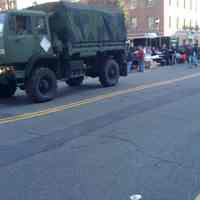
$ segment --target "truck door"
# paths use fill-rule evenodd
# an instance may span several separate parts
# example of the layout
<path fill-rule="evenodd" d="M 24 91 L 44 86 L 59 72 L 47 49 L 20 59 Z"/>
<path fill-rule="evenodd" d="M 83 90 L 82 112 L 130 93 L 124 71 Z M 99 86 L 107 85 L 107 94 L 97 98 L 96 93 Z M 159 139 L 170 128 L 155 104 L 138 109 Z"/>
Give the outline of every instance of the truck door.
<path fill-rule="evenodd" d="M 47 54 L 52 53 L 52 47 L 50 35 L 48 24 L 48 20 L 46 16 L 34 16 L 33 21 L 33 29 L 35 37 L 34 36 L 35 43 L 34 41 L 36 52 L 37 50 L 37 54 Z"/>
<path fill-rule="evenodd" d="M 34 48 L 34 38 L 32 24 L 32 17 L 24 14 L 22 14 L 14 15 L 14 14 L 10 16 L 9 21 L 9 29 L 7 39 L 7 43 L 6 48 L 7 54 L 11 63 L 26 63 L 30 58 L 33 54 Z"/>

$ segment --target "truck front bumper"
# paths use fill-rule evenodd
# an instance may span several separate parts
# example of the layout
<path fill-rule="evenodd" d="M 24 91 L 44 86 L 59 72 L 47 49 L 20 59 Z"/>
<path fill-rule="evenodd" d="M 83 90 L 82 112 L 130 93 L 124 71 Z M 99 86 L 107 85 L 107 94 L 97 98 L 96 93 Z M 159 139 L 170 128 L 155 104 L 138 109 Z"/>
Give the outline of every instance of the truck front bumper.
<path fill-rule="evenodd" d="M 16 81 L 16 79 L 15 72 L 13 68 L 7 67 L 3 68 L 3 67 L 1 68 L 0 66 L 0 84 L 5 85 L 7 85 L 11 82 L 9 81 L 14 81 L 12 80 Z"/>

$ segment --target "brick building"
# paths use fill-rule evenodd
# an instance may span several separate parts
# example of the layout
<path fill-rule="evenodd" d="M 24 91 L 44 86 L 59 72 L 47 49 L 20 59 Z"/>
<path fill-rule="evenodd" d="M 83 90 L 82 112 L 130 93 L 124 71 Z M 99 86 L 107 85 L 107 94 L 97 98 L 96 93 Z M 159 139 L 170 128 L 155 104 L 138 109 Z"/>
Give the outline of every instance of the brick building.
<path fill-rule="evenodd" d="M 11 9 L 16 9 L 16 0 L 0 0 L 0 11 Z"/>
<path fill-rule="evenodd" d="M 199 0 L 130 0 L 131 4 L 129 6 L 129 13 L 130 19 L 129 24 L 130 32 L 130 36 L 134 38 L 141 37 L 145 35 L 145 33 L 153 33 L 153 32 L 165 37 L 169 37 L 175 34 L 180 31 L 182 31 L 187 27 L 195 30 L 199 26 L 200 22 L 199 7 L 200 3 Z"/>

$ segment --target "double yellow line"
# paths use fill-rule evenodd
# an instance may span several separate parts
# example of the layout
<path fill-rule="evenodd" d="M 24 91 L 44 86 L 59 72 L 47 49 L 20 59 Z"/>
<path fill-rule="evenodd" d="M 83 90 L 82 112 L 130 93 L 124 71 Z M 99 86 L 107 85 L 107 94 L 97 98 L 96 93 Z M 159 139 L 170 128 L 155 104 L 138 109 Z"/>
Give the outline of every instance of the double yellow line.
<path fill-rule="evenodd" d="M 149 89 L 157 87 L 161 87 L 167 85 L 176 83 L 182 81 L 198 77 L 200 76 L 200 73 L 196 73 L 194 74 L 193 74 L 174 79 L 152 83 L 130 88 L 125 90 L 122 90 L 94 97 L 89 98 L 79 101 L 63 105 L 54 107 L 53 108 L 45 109 L 40 111 L 22 114 L 17 115 L 12 117 L 4 118 L 0 119 L 0 125 L 17 122 L 18 121 L 26 120 L 39 117 L 46 116 L 53 113 L 62 112 L 70 109 L 79 107 L 97 102 L 104 100 L 110 99 L 114 97 L 119 96 L 125 95 L 133 92 L 137 92 L 142 91 L 146 89 Z"/>

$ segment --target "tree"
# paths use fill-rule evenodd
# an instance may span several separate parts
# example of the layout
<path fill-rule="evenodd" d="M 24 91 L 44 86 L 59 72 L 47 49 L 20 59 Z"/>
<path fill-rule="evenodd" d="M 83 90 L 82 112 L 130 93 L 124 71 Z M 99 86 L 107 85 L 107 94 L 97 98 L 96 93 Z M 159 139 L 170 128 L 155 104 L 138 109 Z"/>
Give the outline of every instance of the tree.
<path fill-rule="evenodd" d="M 127 6 L 126 5 L 125 0 L 116 0 L 116 5 L 121 9 L 122 9 L 123 12 L 125 17 L 126 23 L 128 22 L 128 15 L 129 15 Z"/>

